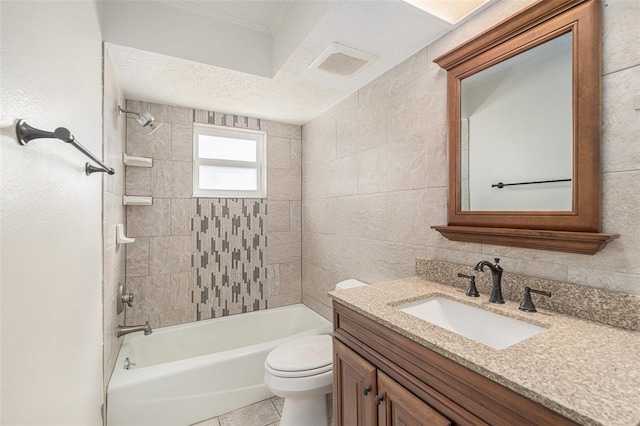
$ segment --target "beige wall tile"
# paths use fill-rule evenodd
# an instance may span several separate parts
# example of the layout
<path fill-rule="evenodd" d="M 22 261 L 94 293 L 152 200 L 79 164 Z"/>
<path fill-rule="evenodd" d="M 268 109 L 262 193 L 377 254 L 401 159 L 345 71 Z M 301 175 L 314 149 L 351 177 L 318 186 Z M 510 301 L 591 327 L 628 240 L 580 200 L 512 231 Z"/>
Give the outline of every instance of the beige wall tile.
<path fill-rule="evenodd" d="M 301 303 L 302 299 L 300 294 L 286 294 L 284 295 L 277 295 L 271 296 L 268 300 L 268 308 L 273 308 Z"/>
<path fill-rule="evenodd" d="M 299 302 L 301 295 L 302 286 L 301 281 L 301 262 L 297 261 L 290 263 L 274 264 L 268 265 L 268 271 L 267 290 L 269 306 L 273 308 L 272 301 L 274 296 L 281 296 L 289 301 L 292 297 Z"/>
<path fill-rule="evenodd" d="M 298 170 L 268 168 L 267 175 L 267 183 L 268 187 L 267 191 L 269 200 L 300 200 L 301 198 L 300 171 Z"/>
<path fill-rule="evenodd" d="M 303 226 L 302 230 L 305 232 L 326 233 L 335 233 L 336 221 L 336 199 L 330 198 L 326 199 L 305 199 L 302 203 Z"/>
<path fill-rule="evenodd" d="M 324 317 L 325 318 L 330 321 L 333 321 L 333 311 L 332 306 L 321 302 L 305 294 L 303 297 L 302 302 L 307 306 Z M 326 302 L 328 303 L 331 301 L 327 298 Z"/>
<path fill-rule="evenodd" d="M 159 327 L 164 327 L 181 324 L 192 322 L 196 321 L 196 312 L 195 308 L 186 308 L 188 309 L 177 310 L 159 313 L 157 316 L 159 320 Z"/>
<path fill-rule="evenodd" d="M 134 302 L 132 307 L 126 307 L 127 324 L 130 324 L 129 319 L 141 316 L 146 316 L 168 311 L 170 310 L 171 294 L 170 275 L 155 275 L 157 276 L 133 277 L 127 277 L 127 292 L 134 293 Z"/>
<path fill-rule="evenodd" d="M 142 195 L 147 196 L 151 195 L 151 168 L 133 167 L 126 167 L 126 182 L 125 187 L 126 195 Z"/>
<path fill-rule="evenodd" d="M 362 105 L 352 114 L 340 117 L 337 122 L 337 157 L 339 158 L 355 154 L 383 144 L 387 142 L 388 106 L 386 98 L 381 98 L 374 103 Z"/>
<path fill-rule="evenodd" d="M 303 262 L 302 267 L 302 274 L 303 278 L 302 285 L 304 299 L 311 298 L 326 306 L 331 306 L 331 302 L 327 294 L 330 291 L 334 290 L 336 285 L 341 279 L 337 278 L 337 274 L 313 264 Z M 354 278 L 354 276 L 349 278 Z"/>
<path fill-rule="evenodd" d="M 418 189 L 426 186 L 426 172 L 427 158 L 425 146 L 408 143 L 399 144 L 387 144 L 364 152 L 359 154 L 359 165 L 358 186 L 360 194 L 374 193 Z"/>
<path fill-rule="evenodd" d="M 172 131 L 171 138 L 171 160 L 178 161 L 185 161 L 189 162 L 193 161 L 193 125 L 191 124 L 186 125 L 174 124 L 171 127 Z"/>
<path fill-rule="evenodd" d="M 446 188 L 433 189 L 396 192 L 388 194 L 388 240 L 407 244 L 422 245 L 434 245 L 437 241 L 439 233 L 431 229 L 430 225 L 446 223 L 448 193 Z"/>
<path fill-rule="evenodd" d="M 191 259 L 193 251 L 191 236 L 172 236 L 170 237 L 151 237 L 149 250 L 150 256 L 149 268 L 152 275 L 170 274 L 180 272 L 187 272 L 191 271 Z"/>
<path fill-rule="evenodd" d="M 261 120 L 260 130 L 267 132 L 269 137 L 277 137 L 291 139 L 301 139 L 301 126 L 270 121 L 265 120 Z"/>
<path fill-rule="evenodd" d="M 164 198 L 191 198 L 193 191 L 193 184 L 192 163 L 179 161 L 154 161 L 154 165 L 151 169 L 151 187 L 153 197 Z"/>
<path fill-rule="evenodd" d="M 135 120 L 135 118 L 127 118 L 127 136 L 126 153 L 131 156 L 140 156 L 153 158 L 155 163 L 156 160 L 167 160 L 171 159 L 171 125 L 165 124 L 151 135 L 149 135 L 149 128 L 140 126 Z"/>
<path fill-rule="evenodd" d="M 424 250 L 422 247 L 401 244 L 360 239 L 358 242 L 358 259 L 359 269 L 358 278 L 363 281 L 369 283 L 381 282 L 415 275 L 415 258 L 423 256 Z"/>
<path fill-rule="evenodd" d="M 335 232 L 340 235 L 382 240 L 386 239 L 388 226 L 388 211 L 387 194 L 378 194 L 374 195 L 342 197 L 336 199 L 334 204 L 335 208 Z"/>
<path fill-rule="evenodd" d="M 190 270 L 189 272 L 171 274 L 170 280 L 171 286 L 171 311 L 177 311 L 190 309 L 195 313 L 195 308 L 191 302 L 191 286 L 192 274 Z"/>
<path fill-rule="evenodd" d="M 640 51 L 637 41 L 640 36 L 640 30 L 638 25 L 638 21 L 640 16 L 640 3 L 636 1 L 618 0 L 608 0 L 601 3 L 602 11 L 602 28 L 603 32 L 602 43 L 603 73 L 607 74 L 628 68 L 640 64 Z"/>
<path fill-rule="evenodd" d="M 169 105 L 164 105 L 151 103 L 149 108 L 156 121 L 166 123 L 190 125 L 193 120 L 193 109 Z"/>
<path fill-rule="evenodd" d="M 332 281 L 336 282 L 345 279 L 353 278 L 358 276 L 358 239 L 353 237 L 334 235 L 303 233 L 303 242 L 304 262 L 313 264 L 333 274 Z"/>
<path fill-rule="evenodd" d="M 319 163 L 323 163 L 337 159 L 337 124 L 335 120 L 328 120 L 320 118 L 316 118 L 304 125 L 302 129 L 303 139 L 302 161 L 304 164 Z"/>
<path fill-rule="evenodd" d="M 272 136 L 269 136 L 267 143 L 267 164 L 269 168 L 286 169 L 290 169 L 290 151 L 291 151 L 289 139 Z"/>
<path fill-rule="evenodd" d="M 290 221 L 289 230 L 294 231 L 301 232 L 302 228 L 302 201 L 290 201 Z"/>
<path fill-rule="evenodd" d="M 268 250 L 267 254 L 268 260 L 267 264 L 279 264 L 299 261 L 301 257 L 301 236 L 300 232 L 270 232 L 267 236 L 267 244 Z"/>
<path fill-rule="evenodd" d="M 302 159 L 302 153 L 301 140 L 290 139 L 290 155 L 289 168 L 299 170 L 301 169 Z"/>
<path fill-rule="evenodd" d="M 635 170 L 640 170 L 640 149 L 638 149 L 638 140 L 640 133 L 640 126 L 639 113 L 634 106 L 634 96 L 640 92 L 640 65 L 604 76 L 602 80 L 602 138 L 601 142 L 602 148 L 602 166 L 604 172 Z"/>
<path fill-rule="evenodd" d="M 191 235 L 191 221 L 195 213 L 193 209 L 193 204 L 192 199 L 171 199 L 171 235 L 176 236 L 183 235 Z"/>
<path fill-rule="evenodd" d="M 290 201 L 280 201 L 270 200 L 267 204 L 267 232 L 271 233 L 276 232 L 288 232 L 290 229 Z"/>
<path fill-rule="evenodd" d="M 299 260 L 295 262 L 280 264 L 280 284 L 279 286 L 281 295 L 291 294 L 300 295 L 301 293 L 301 261 Z"/>
<path fill-rule="evenodd" d="M 129 237 L 151 236 L 157 236 L 170 235 L 170 224 L 171 200 L 155 198 L 152 206 L 127 206 L 127 225 L 126 227 Z"/>
<path fill-rule="evenodd" d="M 136 237 L 134 242 L 126 245 L 126 272 L 127 276 L 144 276 L 149 275 L 149 237 Z"/>

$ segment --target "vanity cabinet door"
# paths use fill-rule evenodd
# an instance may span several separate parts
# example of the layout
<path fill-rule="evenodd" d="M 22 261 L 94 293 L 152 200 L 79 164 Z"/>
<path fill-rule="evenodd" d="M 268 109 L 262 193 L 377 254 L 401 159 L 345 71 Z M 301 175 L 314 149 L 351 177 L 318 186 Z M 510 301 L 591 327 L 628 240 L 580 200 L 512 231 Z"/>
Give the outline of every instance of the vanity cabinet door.
<path fill-rule="evenodd" d="M 393 426 L 448 426 L 453 424 L 450 421 L 424 402 L 382 372 L 378 370 L 377 375 L 379 407 L 378 412 L 378 425 Z"/>
<path fill-rule="evenodd" d="M 376 368 L 339 341 L 333 338 L 334 352 L 334 386 L 333 390 L 334 412 L 334 426 L 375 426 L 377 421 L 375 397 L 377 393 L 376 380 Z"/>

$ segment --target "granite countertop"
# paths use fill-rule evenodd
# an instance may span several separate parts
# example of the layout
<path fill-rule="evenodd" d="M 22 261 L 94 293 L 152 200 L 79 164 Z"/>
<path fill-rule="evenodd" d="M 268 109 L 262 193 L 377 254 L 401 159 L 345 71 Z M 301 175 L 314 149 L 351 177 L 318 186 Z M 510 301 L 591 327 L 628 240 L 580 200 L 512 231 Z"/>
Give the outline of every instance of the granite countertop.
<path fill-rule="evenodd" d="M 508 301 L 503 305 L 489 303 L 486 293 L 477 298 L 466 297 L 462 289 L 413 277 L 346 290 L 329 292 L 330 297 L 337 302 L 462 365 L 581 424 L 606 425 L 640 425 L 640 333 L 584 320 L 539 308 L 535 314 L 520 311 L 516 302 Z M 395 309 L 397 305 L 438 295 L 543 327 L 546 331 L 502 350 L 493 349 Z"/>

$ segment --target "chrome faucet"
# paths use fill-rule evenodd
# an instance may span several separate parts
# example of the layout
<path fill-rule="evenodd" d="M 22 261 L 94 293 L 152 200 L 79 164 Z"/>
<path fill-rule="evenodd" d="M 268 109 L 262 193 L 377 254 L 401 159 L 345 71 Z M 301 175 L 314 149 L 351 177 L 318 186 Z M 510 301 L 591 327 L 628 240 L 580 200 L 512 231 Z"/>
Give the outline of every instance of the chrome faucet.
<path fill-rule="evenodd" d="M 128 326 L 118 325 L 117 332 L 117 336 L 118 338 L 127 334 L 140 331 L 144 331 L 144 335 L 148 335 L 152 333 L 152 329 L 150 325 L 149 326 L 149 321 L 145 321 L 147 322 L 143 325 Z"/>
<path fill-rule="evenodd" d="M 477 263 L 474 268 L 475 271 L 484 271 L 484 267 L 487 266 L 491 270 L 493 283 L 492 290 L 490 296 L 489 302 L 492 303 L 502 304 L 505 303 L 501 291 L 501 280 L 503 271 L 502 267 L 498 265 L 500 258 L 494 258 L 496 264 L 494 265 L 487 261 L 482 261 Z"/>

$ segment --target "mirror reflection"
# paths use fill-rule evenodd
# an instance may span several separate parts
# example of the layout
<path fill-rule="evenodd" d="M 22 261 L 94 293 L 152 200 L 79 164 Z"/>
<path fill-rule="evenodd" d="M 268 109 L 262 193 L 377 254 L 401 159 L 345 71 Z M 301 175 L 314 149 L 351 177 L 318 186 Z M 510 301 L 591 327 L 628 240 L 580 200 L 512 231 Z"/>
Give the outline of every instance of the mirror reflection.
<path fill-rule="evenodd" d="M 572 211 L 573 138 L 572 32 L 569 32 L 537 46 L 461 80 L 461 146 L 460 157 L 462 211 Z"/>

